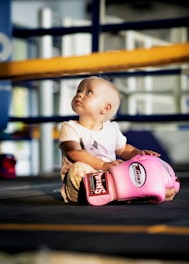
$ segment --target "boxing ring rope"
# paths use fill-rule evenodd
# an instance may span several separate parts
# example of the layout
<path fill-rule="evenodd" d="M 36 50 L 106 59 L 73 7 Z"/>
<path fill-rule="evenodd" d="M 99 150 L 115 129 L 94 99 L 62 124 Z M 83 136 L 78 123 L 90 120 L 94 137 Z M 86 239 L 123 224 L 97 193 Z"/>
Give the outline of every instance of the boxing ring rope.
<path fill-rule="evenodd" d="M 100 25 L 100 29 L 102 33 L 105 32 L 113 32 L 115 33 L 121 30 L 139 30 L 154 29 L 152 30 L 159 29 L 168 29 L 172 27 L 189 27 L 189 17 L 181 17 L 183 18 L 152 20 L 148 21 L 126 22 L 117 24 L 113 24 L 109 23 L 110 24 L 104 24 Z M 13 36 L 19 38 L 35 37 L 40 36 L 46 35 L 57 36 L 63 36 L 68 34 L 81 33 L 91 33 L 92 31 L 92 26 L 81 26 L 63 27 L 43 28 L 31 29 L 15 26 L 14 25 L 13 32 Z"/>
<path fill-rule="evenodd" d="M 158 123 L 185 122 L 189 122 L 189 114 L 168 114 L 148 115 L 138 114 L 133 116 L 131 115 L 122 114 L 118 114 L 116 118 L 113 120 L 118 121 L 123 121 L 140 123 L 147 122 L 154 123 Z M 52 122 L 55 123 L 59 123 L 64 121 L 68 121 L 71 119 L 76 120 L 79 118 L 75 115 L 68 115 L 64 116 L 57 116 L 47 117 L 43 116 L 33 117 L 10 117 L 9 121 L 14 122 L 22 122 L 28 124 L 36 124 Z"/>
<path fill-rule="evenodd" d="M 119 71 L 115 72 L 115 71 L 96 74 L 100 77 L 110 78 L 114 77 L 115 78 L 119 77 L 120 78 L 133 77 L 137 77 L 156 76 L 179 76 L 182 74 L 188 74 L 188 69 L 175 68 L 173 69 L 166 69 L 150 70 L 146 70 L 126 71 Z M 80 79 L 85 78 L 89 76 L 89 74 L 80 74 L 78 75 L 73 75 L 69 76 L 69 75 L 58 77 L 51 77 L 51 79 L 56 80 L 62 79 L 66 80 L 73 79 Z M 13 80 L 12 83 L 21 87 L 23 86 L 24 87 L 30 83 L 30 80 Z M 48 77 L 41 77 L 40 80 L 44 80 L 49 79 Z M 35 81 L 37 79 L 32 79 L 32 81 Z"/>
<path fill-rule="evenodd" d="M 88 55 L 64 57 L 55 57 L 48 59 L 33 59 L 20 61 L 4 62 L 0 64 L 0 80 L 28 80 L 46 77 L 50 78 L 55 77 L 60 77 L 68 75 L 78 75 L 83 73 L 92 74 L 104 73 L 107 71 L 117 71 L 147 67 L 169 65 L 177 63 L 185 63 L 189 62 L 189 42 L 185 43 L 181 43 L 170 45 L 153 47 L 148 49 L 140 48 L 133 50 L 121 50 L 102 52 L 98 52 Z"/>

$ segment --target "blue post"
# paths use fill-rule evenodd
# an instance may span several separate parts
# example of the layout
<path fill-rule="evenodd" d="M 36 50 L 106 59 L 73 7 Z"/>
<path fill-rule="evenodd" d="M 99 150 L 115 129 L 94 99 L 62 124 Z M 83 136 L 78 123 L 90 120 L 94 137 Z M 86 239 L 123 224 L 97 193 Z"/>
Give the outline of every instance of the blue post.
<path fill-rule="evenodd" d="M 100 0 L 93 0 L 92 3 L 92 34 L 92 52 L 98 52 L 99 50 L 99 38 L 101 29 L 100 20 Z"/>
<path fill-rule="evenodd" d="M 11 59 L 12 51 L 12 40 L 11 42 L 12 34 L 11 11 L 11 0 L 0 0 L 0 63 Z M 7 126 L 9 119 L 9 110 L 11 98 L 11 81 L 0 81 L 0 131 L 4 130 Z"/>

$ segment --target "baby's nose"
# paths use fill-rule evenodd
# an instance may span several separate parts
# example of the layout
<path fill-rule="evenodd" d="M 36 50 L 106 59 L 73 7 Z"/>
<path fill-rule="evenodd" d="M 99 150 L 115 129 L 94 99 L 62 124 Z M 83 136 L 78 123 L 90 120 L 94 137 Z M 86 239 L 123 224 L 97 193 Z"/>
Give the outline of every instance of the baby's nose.
<path fill-rule="evenodd" d="M 77 93 L 76 97 L 82 98 L 83 96 L 84 95 L 80 92 L 81 93 Z"/>

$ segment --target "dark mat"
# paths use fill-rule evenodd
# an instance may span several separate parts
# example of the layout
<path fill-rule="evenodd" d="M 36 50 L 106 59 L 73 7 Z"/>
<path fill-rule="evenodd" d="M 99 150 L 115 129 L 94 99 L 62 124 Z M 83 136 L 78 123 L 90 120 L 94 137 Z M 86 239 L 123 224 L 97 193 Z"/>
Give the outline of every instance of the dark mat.
<path fill-rule="evenodd" d="M 88 253 L 93 253 L 136 258 L 145 258 L 177 260 L 185 259 L 189 261 L 189 178 L 180 178 L 181 182 L 181 189 L 173 201 L 155 205 L 137 201 L 130 204 L 120 203 L 112 203 L 108 205 L 100 207 L 96 207 L 85 205 L 65 205 L 59 193 L 61 185 L 60 178 L 55 176 L 50 178 L 34 176 L 32 177 L 20 177 L 10 180 L 0 180 L 0 249 L 5 252 L 12 253 L 37 250 L 44 248 L 55 250 Z"/>

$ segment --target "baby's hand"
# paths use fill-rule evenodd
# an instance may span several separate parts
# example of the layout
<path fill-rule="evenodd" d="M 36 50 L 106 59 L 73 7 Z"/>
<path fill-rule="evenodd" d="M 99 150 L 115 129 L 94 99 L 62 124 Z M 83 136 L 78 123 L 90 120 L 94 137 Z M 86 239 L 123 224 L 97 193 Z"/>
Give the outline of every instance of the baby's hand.
<path fill-rule="evenodd" d="M 143 150 L 139 150 L 139 148 L 136 152 L 138 153 L 136 154 L 143 155 L 151 155 L 155 156 L 160 157 L 160 154 L 157 152 L 150 150 L 145 149 Z"/>
<path fill-rule="evenodd" d="M 110 162 L 104 162 L 103 167 L 102 165 L 102 170 L 104 171 L 111 170 L 109 169 L 113 166 L 115 166 L 123 162 L 123 160 L 117 159 L 117 160 Z"/>

